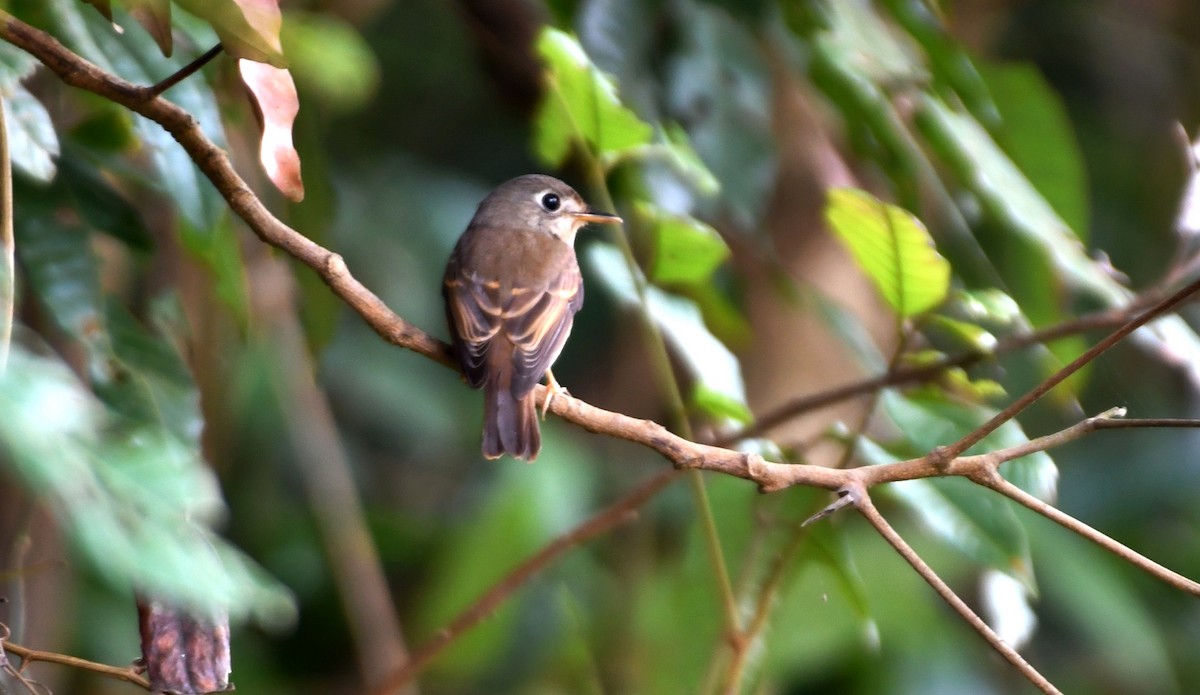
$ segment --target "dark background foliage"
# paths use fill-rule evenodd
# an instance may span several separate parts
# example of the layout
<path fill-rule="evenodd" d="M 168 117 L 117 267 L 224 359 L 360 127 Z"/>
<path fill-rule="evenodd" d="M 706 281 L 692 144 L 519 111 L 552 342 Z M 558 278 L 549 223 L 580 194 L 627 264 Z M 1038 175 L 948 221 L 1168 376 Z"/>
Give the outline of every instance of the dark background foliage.
<path fill-rule="evenodd" d="M 820 2 L 357 0 L 286 4 L 284 44 L 301 94 L 296 136 L 308 197 L 286 204 L 257 172 L 254 120 L 228 57 L 168 94 L 229 143 L 238 168 L 289 225 L 344 256 L 352 272 L 404 318 L 445 338 L 439 282 L 446 257 L 482 195 L 499 182 L 530 170 L 557 173 L 598 203 L 593 159 L 578 152 L 556 170 L 536 154 L 544 69 L 532 47 L 544 23 L 572 32 L 642 120 L 681 129 L 722 188 L 707 195 L 697 173 L 644 158 L 606 164 L 607 184 L 628 220 L 636 198 L 704 220 L 718 230 L 732 254 L 706 282 L 665 287 L 701 308 L 708 329 L 736 353 L 753 414 L 879 369 L 896 345 L 895 320 L 823 222 L 824 188 L 856 184 L 908 208 L 923 220 L 954 268 L 956 289 L 1004 288 L 1036 327 L 1114 303 L 1110 287 L 1153 288 L 1194 251 L 1174 226 L 1188 170 L 1180 124 L 1194 135 L 1200 116 L 1200 8 L 1187 0 L 950 1 L 846 2 L 862 33 L 830 39 L 831 8 Z M 252 583 L 256 619 L 235 624 L 232 678 L 241 692 L 355 692 L 363 688 L 360 655 L 334 547 L 354 542 L 328 531 L 330 451 L 343 452 L 408 645 L 420 645 L 515 563 L 668 464 L 649 451 L 548 419 L 543 454 L 533 466 L 478 456 L 481 398 L 441 365 L 385 344 L 303 267 L 290 279 L 276 255 L 247 234 L 157 127 L 39 73 L 25 81 L 58 133 L 57 176 L 17 169 L 20 338 L 36 352 L 58 356 L 102 393 L 116 354 L 161 405 L 149 419 L 201 447 L 229 506 L 219 531 L 293 594 L 297 610 L 290 626 L 268 579 Z M 796 537 L 795 525 L 829 501 L 827 494 L 798 488 L 763 497 L 742 480 L 706 475 L 707 495 L 734 583 L 751 609 L 773 560 L 799 537 L 746 673 L 745 693 L 1030 692 L 1030 686 L 994 655 L 857 516 L 838 516 Z M 657 496 L 632 523 L 568 553 L 438 658 L 420 681 L 422 693 L 702 692 L 723 664 L 722 609 L 693 495 L 682 481 Z M 930 563 L 974 605 L 994 592 L 979 581 L 990 566 L 1026 579 L 1039 627 L 1022 652 L 1066 693 L 1190 693 L 1200 687 L 1200 605 L 1024 509 L 966 519 L 899 486 L 880 496 L 883 509 Z M 21 642 L 119 665 L 137 656 L 136 616 L 128 587 L 93 559 L 114 546 L 64 525 L 23 468 L 0 467 L 0 618 Z M 1200 577 L 1200 443 L 1191 429 L 1102 432 L 1053 452 L 1060 508 L 1187 576 Z M 595 250 L 613 241 L 603 232 L 579 240 L 588 298 L 555 373 L 576 397 L 606 408 L 667 423 L 673 416 L 644 326 L 613 292 Z M 1138 417 L 1189 417 L 1196 409 L 1195 335 L 1181 324 L 1173 337 L 1121 345 L 1020 421 L 1032 437 L 1119 404 Z M 10 3 L 10 10 L 132 82 L 153 83 L 211 45 L 206 27 L 178 13 L 176 57 L 165 60 L 136 25 L 117 35 L 82 2 Z M 1091 255 L 1061 264 L 1036 239 L 1054 237 L 1018 190 L 983 191 L 991 160 L 947 134 L 932 99 L 983 125 Z M 858 424 L 865 402 L 813 414 L 769 433 L 786 453 L 824 464 L 838 460 L 833 423 Z M 1018 394 L 1086 344 L 1079 337 L 986 364 L 972 372 Z M 869 431 L 894 454 L 917 454 L 925 432 L 905 431 L 906 401 Z M 45 665 L 35 675 L 59 692 L 120 692 L 131 687 Z M 630 224 L 631 246 L 648 270 L 658 241 L 647 225 Z M 1013 515 L 1021 536 L 1010 543 L 989 534 L 988 522 Z M 171 491 L 198 507 L 214 502 L 178 477 Z M 692 374 L 675 353 L 686 396 L 717 360 Z M 708 433 L 714 412 L 690 402 L 699 433 Z M 121 391 L 104 399 L 118 410 L 146 402 Z M 311 372 L 329 409 L 305 399 Z M 88 342 L 96 321 L 112 334 L 111 345 Z M 176 566 L 145 548 L 132 562 Z M 933 345 L 952 351 L 966 342 L 952 331 Z"/>

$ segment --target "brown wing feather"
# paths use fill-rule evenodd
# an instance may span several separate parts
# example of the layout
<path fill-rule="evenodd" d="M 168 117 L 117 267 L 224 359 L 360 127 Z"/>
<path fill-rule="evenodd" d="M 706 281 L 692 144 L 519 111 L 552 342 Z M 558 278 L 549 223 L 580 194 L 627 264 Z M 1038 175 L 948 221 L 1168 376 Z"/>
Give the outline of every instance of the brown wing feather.
<path fill-rule="evenodd" d="M 498 287 L 489 289 L 488 285 L 462 272 L 456 249 L 447 266 L 443 284 L 443 293 L 448 321 L 452 329 L 452 342 L 461 369 L 472 387 L 480 388 L 487 382 L 486 355 L 489 342 L 500 330 L 502 322 Z"/>
<path fill-rule="evenodd" d="M 577 265 L 573 263 L 553 280 L 543 291 L 528 291 L 529 297 L 515 294 L 503 315 L 503 332 L 515 347 L 513 358 L 514 371 L 511 388 L 514 397 L 519 398 L 530 392 L 557 358 L 570 332 L 574 315 L 581 307 L 583 302 L 582 279 Z"/>

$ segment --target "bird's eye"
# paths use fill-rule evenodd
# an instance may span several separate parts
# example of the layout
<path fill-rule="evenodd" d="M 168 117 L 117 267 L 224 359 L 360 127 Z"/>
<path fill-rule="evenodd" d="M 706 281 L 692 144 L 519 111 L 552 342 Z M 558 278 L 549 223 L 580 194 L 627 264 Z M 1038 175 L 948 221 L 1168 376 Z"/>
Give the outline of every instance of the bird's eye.
<path fill-rule="evenodd" d="M 555 212 L 560 208 L 561 204 L 559 196 L 553 193 L 546 193 L 541 199 L 541 203 L 545 210 L 551 212 Z"/>

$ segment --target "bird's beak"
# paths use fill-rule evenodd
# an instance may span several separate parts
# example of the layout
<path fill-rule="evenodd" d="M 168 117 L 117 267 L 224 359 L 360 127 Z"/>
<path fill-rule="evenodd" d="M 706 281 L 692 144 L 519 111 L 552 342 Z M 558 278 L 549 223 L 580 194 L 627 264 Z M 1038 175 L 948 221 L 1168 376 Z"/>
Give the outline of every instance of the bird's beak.
<path fill-rule="evenodd" d="M 612 224 L 619 224 L 623 222 L 621 217 L 589 208 L 583 212 L 572 213 L 572 217 L 585 223 Z"/>

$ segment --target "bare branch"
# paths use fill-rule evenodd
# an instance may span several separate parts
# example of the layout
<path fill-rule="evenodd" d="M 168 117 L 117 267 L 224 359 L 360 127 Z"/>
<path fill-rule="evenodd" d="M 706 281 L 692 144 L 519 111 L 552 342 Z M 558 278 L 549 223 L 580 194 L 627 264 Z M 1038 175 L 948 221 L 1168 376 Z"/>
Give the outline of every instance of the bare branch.
<path fill-rule="evenodd" d="M 149 682 L 130 667 L 120 668 L 87 660 L 64 654 L 36 650 L 8 641 L 6 629 L 5 636 L 0 641 L 0 653 L 6 652 L 19 657 L 22 663 L 20 668 L 15 669 L 18 673 L 23 672 L 28 664 L 38 661 L 58 664 L 89 671 L 134 684 L 148 691 L 150 687 Z"/>
<path fill-rule="evenodd" d="M 998 636 L 924 561 L 890 525 L 873 504 L 865 487 L 859 487 L 847 491 L 847 497 L 853 497 L 856 508 L 876 530 L 953 609 L 1000 654 L 1022 673 L 1028 680 L 1045 693 L 1062 695 L 1060 691 L 1023 658 L 1020 654 Z"/>

